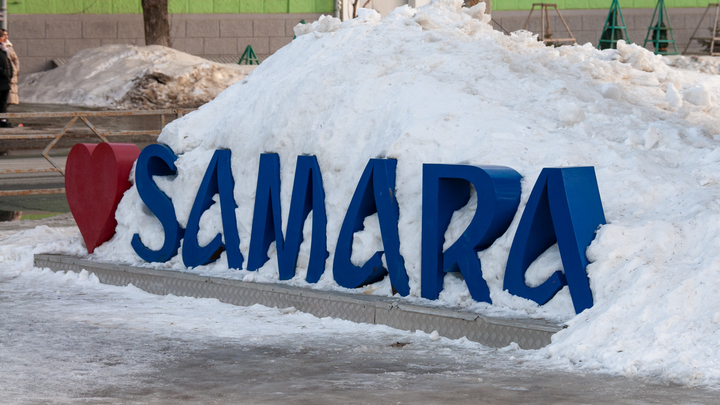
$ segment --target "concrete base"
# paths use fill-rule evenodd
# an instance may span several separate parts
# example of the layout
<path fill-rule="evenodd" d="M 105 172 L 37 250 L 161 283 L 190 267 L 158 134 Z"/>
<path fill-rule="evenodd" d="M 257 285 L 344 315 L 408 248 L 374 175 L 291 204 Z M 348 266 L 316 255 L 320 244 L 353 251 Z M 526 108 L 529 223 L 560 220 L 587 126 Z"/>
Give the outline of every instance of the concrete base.
<path fill-rule="evenodd" d="M 248 306 L 256 304 L 279 308 L 292 307 L 319 317 L 331 317 L 364 323 L 387 325 L 394 328 L 413 331 L 420 330 L 430 333 L 436 330 L 442 336 L 457 339 L 463 337 L 491 347 L 504 347 L 515 341 L 522 349 L 538 349 L 549 344 L 554 333 L 563 328 L 559 325 L 536 319 L 508 319 L 483 316 L 472 313 L 404 304 L 400 299 L 304 289 L 277 284 L 247 283 L 241 281 L 199 276 L 170 270 L 158 270 L 119 264 L 93 262 L 69 256 L 36 254 L 33 262 L 36 267 L 49 268 L 55 271 L 70 271 L 79 272 L 85 270 L 96 275 L 102 283 L 123 286 L 130 284 L 150 293 L 161 295 L 170 294 L 200 298 L 215 298 L 223 302 L 235 305 Z"/>

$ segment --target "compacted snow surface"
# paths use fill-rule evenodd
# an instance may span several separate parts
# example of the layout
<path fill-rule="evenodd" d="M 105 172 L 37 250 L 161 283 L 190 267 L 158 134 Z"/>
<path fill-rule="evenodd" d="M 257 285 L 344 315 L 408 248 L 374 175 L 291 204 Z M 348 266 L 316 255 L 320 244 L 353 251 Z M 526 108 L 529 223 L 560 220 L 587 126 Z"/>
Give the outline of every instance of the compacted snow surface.
<path fill-rule="evenodd" d="M 470 9 L 461 9 L 461 1 L 441 0 L 421 9 L 400 7 L 383 19 L 373 10 L 362 10 L 358 18 L 345 22 L 329 17 L 296 28 L 297 39 L 268 59 L 247 78 L 227 89 L 211 102 L 167 126 L 159 138 L 179 156 L 177 177 L 156 177 L 159 187 L 171 197 L 181 225 L 185 227 L 199 185 L 215 149 L 231 149 L 241 249 L 247 260 L 259 156 L 266 151 L 281 155 L 283 220 L 287 219 L 296 158 L 304 153 L 318 156 L 326 195 L 328 258 L 324 275 L 316 285 L 304 282 L 309 250 L 309 220 L 296 276 L 289 284 L 322 289 L 342 289 L 333 281 L 331 264 L 340 227 L 355 188 L 368 159 L 382 157 L 397 159 L 396 194 L 400 207 L 399 235 L 411 289 L 410 302 L 457 307 L 490 315 L 540 317 L 566 322 L 568 327 L 555 335 L 551 346 L 528 354 L 551 364 L 628 375 L 640 375 L 683 384 L 720 385 L 720 205 L 716 197 L 720 194 L 720 76 L 675 69 L 647 50 L 620 42 L 617 50 L 598 51 L 589 44 L 582 46 L 545 47 L 526 31 L 505 35 L 492 29 L 482 3 Z M 521 206 L 507 233 L 479 255 L 494 305 L 473 302 L 462 279 L 447 274 L 441 298 L 433 303 L 420 298 L 421 175 L 423 163 L 501 165 L 513 168 L 523 176 Z M 509 249 L 532 186 L 544 167 L 594 166 L 608 224 L 601 227 L 586 254 L 595 307 L 575 316 L 567 287 L 544 307 L 501 290 Z M 145 265 L 129 246 L 135 232 L 152 250 L 161 247 L 164 235 L 159 221 L 146 209 L 134 187 L 125 194 L 116 214 L 119 224 L 114 239 L 95 250 L 94 259 Z M 186 270 L 179 256 L 155 267 L 262 282 L 278 282 L 276 255 L 271 245 L 269 262 L 257 272 L 228 269 L 225 253 L 216 263 Z M 366 229 L 354 235 L 353 262 L 360 265 L 381 247 L 376 216 L 365 220 Z M 562 266 L 556 246 L 538 259 L 527 274 L 528 285 L 537 285 Z M 446 235 L 446 248 L 460 235 L 474 214 L 474 198 L 456 213 Z M 199 244 L 207 244 L 222 227 L 217 203 L 202 216 Z M 367 294 L 391 295 L 388 279 L 357 290 Z"/>

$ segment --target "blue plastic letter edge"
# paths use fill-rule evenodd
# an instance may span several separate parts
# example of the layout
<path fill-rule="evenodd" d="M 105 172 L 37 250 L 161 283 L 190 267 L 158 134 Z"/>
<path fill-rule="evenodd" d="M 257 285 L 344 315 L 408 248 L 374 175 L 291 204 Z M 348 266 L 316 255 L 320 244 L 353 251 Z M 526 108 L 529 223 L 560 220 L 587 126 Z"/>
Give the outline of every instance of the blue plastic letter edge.
<path fill-rule="evenodd" d="M 425 298 L 436 300 L 443 287 L 443 277 L 446 272 L 461 271 L 472 297 L 477 301 L 491 302 L 489 290 L 482 274 L 480 262 L 476 253 L 488 247 L 500 236 L 504 233 L 511 222 L 520 200 L 520 175 L 511 168 L 499 166 L 482 166 L 431 164 L 424 164 L 423 169 L 422 252 L 422 274 L 421 295 Z M 466 205 L 470 197 L 471 185 L 475 188 L 478 199 L 476 212 L 471 222 L 457 241 L 443 253 L 444 237 L 454 211 Z"/>
<path fill-rule="evenodd" d="M 263 153 L 260 157 L 258 176 L 256 191 L 248 261 L 248 270 L 253 271 L 257 270 L 265 264 L 269 259 L 267 252 L 272 242 L 276 242 L 276 252 L 283 252 L 284 244 L 282 233 L 282 220 L 280 202 L 280 166 L 279 155 L 274 153 Z"/>
<path fill-rule="evenodd" d="M 325 207 L 325 196 L 320 169 L 315 156 L 298 156 L 294 180 L 283 252 L 278 252 L 278 265 L 280 280 L 286 280 L 294 277 L 300 246 L 303 241 L 303 226 L 310 212 L 313 211 L 310 254 L 306 278 L 307 282 L 314 283 L 319 280 L 325 269 L 325 263 L 328 256 L 326 239 L 327 217 Z"/>
<path fill-rule="evenodd" d="M 409 283 L 403 259 L 399 251 L 399 236 L 398 231 L 399 209 L 394 190 L 395 184 L 395 170 L 397 161 L 392 159 L 370 159 L 359 181 L 342 225 L 338 238 L 333 265 L 333 275 L 338 284 L 347 288 L 355 288 L 381 280 L 389 272 L 391 284 L 400 295 L 405 296 L 409 294 Z M 350 259 L 352 251 L 353 234 L 363 228 L 363 222 L 366 217 L 377 212 L 384 251 L 377 252 L 361 267 L 353 265 Z M 386 254 L 387 269 L 382 265 L 381 254 Z"/>
<path fill-rule="evenodd" d="M 605 223 L 605 219 L 596 178 L 593 167 L 575 167 L 573 168 L 546 168 L 542 170 L 528 200 L 511 247 L 504 280 L 504 289 L 513 294 L 536 302 L 541 305 L 547 303 L 565 284 L 569 287 L 575 311 L 579 313 L 593 305 L 593 301 L 586 270 L 588 262 L 585 251 L 594 238 L 595 232 L 599 226 Z M 558 270 L 547 280 L 537 287 L 528 287 L 525 281 L 525 274 L 530 265 L 546 250 L 557 242 L 559 248 L 565 273 Z"/>
<path fill-rule="evenodd" d="M 243 259 L 239 249 L 239 239 L 235 211 L 237 207 L 233 196 L 234 184 L 231 169 L 231 150 L 216 150 L 209 164 L 200 186 L 191 210 L 183 245 L 183 262 L 188 268 L 206 264 L 218 258 L 221 251 L 226 249 L 229 268 L 241 269 Z M 197 238 L 201 216 L 213 203 L 212 197 L 216 194 L 220 196 L 221 218 L 223 226 L 223 235 L 217 234 L 210 243 L 203 247 L 199 246 Z M 221 240 L 224 235 L 225 243 Z"/>
<path fill-rule="evenodd" d="M 165 262 L 177 254 L 184 231 L 178 224 L 174 207 L 169 197 L 159 189 L 153 180 L 153 176 L 166 176 L 176 174 L 177 170 L 175 163 L 177 157 L 168 146 L 159 144 L 152 144 L 143 149 L 137 160 L 135 174 L 135 182 L 139 196 L 147 207 L 158 219 L 163 227 L 165 236 L 163 245 L 159 250 L 155 251 L 148 248 L 141 242 L 139 234 L 134 234 L 130 244 L 141 259 L 150 262 Z"/>

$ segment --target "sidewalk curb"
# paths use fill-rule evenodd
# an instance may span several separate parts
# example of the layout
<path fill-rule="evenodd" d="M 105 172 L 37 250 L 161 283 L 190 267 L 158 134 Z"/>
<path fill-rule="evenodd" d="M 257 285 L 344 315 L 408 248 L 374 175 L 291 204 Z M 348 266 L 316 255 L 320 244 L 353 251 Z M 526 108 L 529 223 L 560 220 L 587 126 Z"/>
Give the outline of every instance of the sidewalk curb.
<path fill-rule="evenodd" d="M 169 294 L 199 298 L 215 298 L 222 302 L 242 306 L 258 304 L 279 308 L 294 307 L 300 311 L 320 317 L 332 317 L 362 323 L 379 324 L 410 331 L 421 330 L 429 333 L 437 330 L 441 336 L 456 339 L 463 337 L 490 347 L 504 347 L 514 342 L 524 349 L 538 349 L 549 344 L 553 335 L 563 327 L 543 320 L 496 318 L 465 312 L 406 304 L 396 298 L 372 296 L 306 289 L 278 284 L 248 283 L 237 280 L 201 276 L 169 270 L 159 270 L 119 264 L 95 262 L 64 255 L 38 254 L 34 256 L 34 266 L 59 271 L 79 272 L 85 270 L 96 275 L 102 283 L 120 286 L 133 285 L 149 293 L 160 295 Z"/>

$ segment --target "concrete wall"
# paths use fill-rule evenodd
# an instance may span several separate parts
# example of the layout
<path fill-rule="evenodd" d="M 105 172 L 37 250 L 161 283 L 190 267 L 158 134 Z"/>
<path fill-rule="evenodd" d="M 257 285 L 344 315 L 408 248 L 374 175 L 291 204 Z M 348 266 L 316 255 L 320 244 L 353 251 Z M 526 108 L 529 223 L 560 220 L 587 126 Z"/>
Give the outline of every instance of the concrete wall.
<path fill-rule="evenodd" d="M 596 47 L 608 14 L 608 10 L 559 10 L 579 44 L 590 42 Z M 672 28 L 678 51 L 682 53 L 706 8 L 681 8 L 679 9 L 668 9 L 669 21 Z M 623 9 L 622 12 L 630 39 L 634 42 L 642 46 L 652 19 L 654 9 Z M 492 16 L 503 28 L 510 32 L 522 29 L 529 15 L 529 11 L 493 11 Z M 554 38 L 567 37 L 566 31 L 560 19 L 552 8 L 550 14 L 550 27 Z M 528 30 L 536 33 L 540 33 L 540 12 L 536 10 L 531 19 Z M 709 36 L 707 29 L 712 23 L 707 16 L 697 35 Z M 700 46 L 695 42 L 688 51 L 699 50 Z M 648 42 L 648 49 L 653 50 L 652 45 Z M 495 29 L 499 29 L 496 24 Z"/>
<path fill-rule="evenodd" d="M 142 14 L 114 14 L 36 15 L 11 15 L 8 21 L 10 39 L 21 61 L 20 75 L 46 70 L 53 67 L 52 58 L 71 58 L 78 50 L 110 44 L 129 44 L 144 45 L 144 32 Z M 267 57 L 291 41 L 293 37 L 293 27 L 303 19 L 309 22 L 317 20 L 321 14 L 171 14 L 170 19 L 173 48 L 199 56 L 240 56 L 247 45 L 251 45 L 258 57 Z"/>
<path fill-rule="evenodd" d="M 168 0 L 168 11 L 172 14 L 186 14 L 259 13 L 332 13 L 334 8 L 334 0 Z M 7 2 L 8 10 L 11 15 L 20 14 L 142 14 L 141 0 L 11 0 Z"/>
<path fill-rule="evenodd" d="M 50 69 L 52 58 L 69 58 L 82 49 L 117 43 L 144 45 L 144 34 L 142 16 L 138 14 L 106 14 L 36 15 L 11 15 L 8 22 L 10 37 L 21 60 L 21 75 Z M 293 37 L 293 27 L 303 19 L 309 22 L 317 20 L 321 14 L 171 14 L 172 47 L 181 51 L 200 56 L 240 56 L 247 45 L 251 45 L 259 57 L 267 57 L 291 41 Z M 596 46 L 607 16 L 607 10 L 560 10 L 579 44 L 590 42 Z M 668 9 L 678 51 L 682 52 L 705 10 L 704 8 Z M 642 45 L 652 18 L 653 9 L 624 9 L 623 13 L 631 41 Z M 523 28 L 529 11 L 493 11 L 492 16 L 502 27 L 511 32 Z M 562 23 L 552 9 L 550 21 L 551 31 L 555 38 L 566 36 Z M 538 33 L 540 29 L 540 13 L 536 10 L 529 26 L 530 31 Z M 712 22 L 707 18 L 698 35 L 708 35 L 707 29 Z M 699 45 L 693 44 L 689 50 L 699 50 Z"/>

